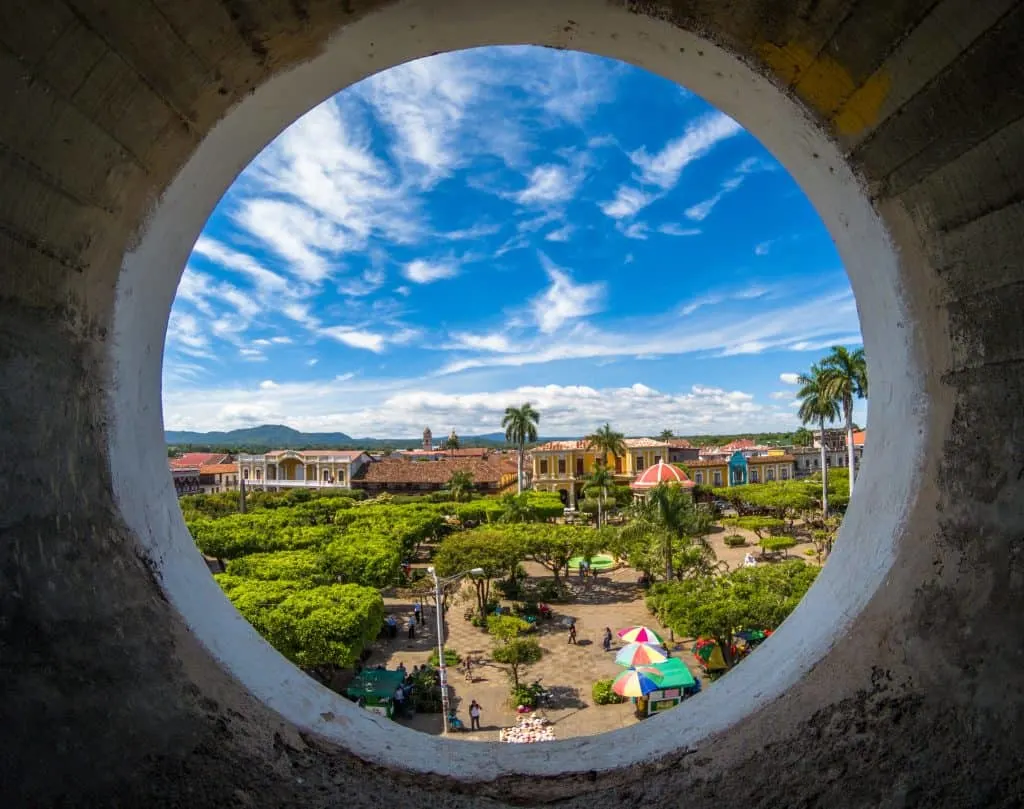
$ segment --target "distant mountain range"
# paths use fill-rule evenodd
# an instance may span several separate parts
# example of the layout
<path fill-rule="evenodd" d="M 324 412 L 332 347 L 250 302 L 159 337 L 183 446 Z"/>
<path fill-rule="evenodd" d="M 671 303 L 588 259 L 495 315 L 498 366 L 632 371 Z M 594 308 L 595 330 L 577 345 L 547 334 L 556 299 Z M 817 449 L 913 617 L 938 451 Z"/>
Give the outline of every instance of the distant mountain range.
<path fill-rule="evenodd" d="M 226 431 L 202 432 L 169 430 L 165 432 L 165 442 L 171 446 L 264 447 L 279 448 L 295 448 L 316 447 L 328 449 L 353 447 L 360 448 L 389 447 L 400 448 L 421 446 L 422 437 L 404 438 L 355 438 L 342 432 L 322 433 L 304 433 L 284 425 L 261 425 L 256 427 Z M 503 432 L 474 436 L 459 436 L 461 445 L 506 445 Z M 439 436 L 438 440 L 443 440 L 444 436 Z"/>

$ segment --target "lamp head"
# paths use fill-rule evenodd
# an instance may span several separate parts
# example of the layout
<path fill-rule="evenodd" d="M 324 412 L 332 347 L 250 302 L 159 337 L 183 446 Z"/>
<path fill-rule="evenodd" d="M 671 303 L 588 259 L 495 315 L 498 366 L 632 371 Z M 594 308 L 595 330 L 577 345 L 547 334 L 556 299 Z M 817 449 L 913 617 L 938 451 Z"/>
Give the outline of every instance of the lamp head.
<path fill-rule="evenodd" d="M 478 567 L 470 570 L 469 573 L 472 576 L 477 577 L 481 577 L 485 575 L 484 569 Z"/>
<path fill-rule="evenodd" d="M 432 565 L 426 568 L 428 574 L 433 575 L 435 574 L 435 569 Z"/>

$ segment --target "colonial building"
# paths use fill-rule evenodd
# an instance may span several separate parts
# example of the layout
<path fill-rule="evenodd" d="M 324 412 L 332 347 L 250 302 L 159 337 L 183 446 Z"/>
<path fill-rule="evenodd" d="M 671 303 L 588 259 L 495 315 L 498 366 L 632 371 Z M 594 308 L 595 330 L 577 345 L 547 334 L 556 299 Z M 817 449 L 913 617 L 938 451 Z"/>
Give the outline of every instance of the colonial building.
<path fill-rule="evenodd" d="M 796 477 L 806 477 L 821 470 L 821 430 L 813 432 L 814 439 L 812 448 L 794 448 L 792 452 L 796 460 Z M 831 468 L 846 468 L 848 464 L 848 455 L 845 430 L 825 430 L 826 463 Z M 866 430 L 854 431 L 854 458 L 855 468 L 859 473 L 866 440 Z"/>
<path fill-rule="evenodd" d="M 199 482 L 202 493 L 213 493 L 238 490 L 239 467 L 237 463 L 205 464 L 199 467 Z"/>
<path fill-rule="evenodd" d="M 566 505 L 573 508 L 580 497 L 587 478 L 593 471 L 600 457 L 612 472 L 617 483 L 629 485 L 640 472 L 651 466 L 668 460 L 670 447 L 666 441 L 644 438 L 628 438 L 623 440 L 627 450 L 625 455 L 602 458 L 598 451 L 587 448 L 586 440 L 550 441 L 531 450 L 532 484 L 537 490 L 560 492 Z"/>
<path fill-rule="evenodd" d="M 200 493 L 200 475 L 198 466 L 191 467 L 170 465 L 171 474 L 176 493 L 180 497 L 184 495 Z"/>
<path fill-rule="evenodd" d="M 674 438 L 667 441 L 668 449 L 668 461 L 671 463 L 684 463 L 689 461 L 696 460 L 700 457 L 700 449 L 691 445 L 688 440 Z"/>
<path fill-rule="evenodd" d="M 241 477 L 249 488 L 269 488 L 313 487 L 350 488 L 352 479 L 370 460 L 366 453 L 358 450 L 347 451 L 335 450 L 276 450 L 260 455 L 239 455 L 238 462 Z"/>
<path fill-rule="evenodd" d="M 712 487 L 727 487 L 757 483 L 788 480 L 795 477 L 794 456 L 776 450 L 768 454 L 746 456 L 742 450 L 736 450 L 727 458 L 708 458 L 686 463 L 695 484 Z"/>
<path fill-rule="evenodd" d="M 454 472 L 467 472 L 471 475 L 474 489 L 482 493 L 495 494 L 515 486 L 517 478 L 515 464 L 496 456 L 487 458 L 442 458 L 435 460 L 412 460 L 404 458 L 391 458 L 365 465 L 352 481 L 353 488 L 363 489 L 371 493 L 413 494 L 437 491 L 446 488 Z"/>

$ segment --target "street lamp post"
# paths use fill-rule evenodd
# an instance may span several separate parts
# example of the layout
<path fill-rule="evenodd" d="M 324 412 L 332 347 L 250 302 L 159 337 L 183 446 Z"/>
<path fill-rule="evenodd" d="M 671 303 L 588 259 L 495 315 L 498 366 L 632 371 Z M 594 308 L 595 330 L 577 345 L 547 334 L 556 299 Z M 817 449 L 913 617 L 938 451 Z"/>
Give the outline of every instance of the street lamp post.
<path fill-rule="evenodd" d="M 475 568 L 456 575 L 444 578 L 439 578 L 434 567 L 430 567 L 426 569 L 433 579 L 435 591 L 435 604 L 437 639 L 437 649 L 439 657 L 439 674 L 442 703 L 442 719 L 443 735 L 448 735 L 449 727 L 449 715 L 450 705 L 447 674 L 447 668 L 444 651 L 444 637 L 443 598 L 442 587 L 467 575 L 478 576 L 484 575 L 483 569 Z"/>

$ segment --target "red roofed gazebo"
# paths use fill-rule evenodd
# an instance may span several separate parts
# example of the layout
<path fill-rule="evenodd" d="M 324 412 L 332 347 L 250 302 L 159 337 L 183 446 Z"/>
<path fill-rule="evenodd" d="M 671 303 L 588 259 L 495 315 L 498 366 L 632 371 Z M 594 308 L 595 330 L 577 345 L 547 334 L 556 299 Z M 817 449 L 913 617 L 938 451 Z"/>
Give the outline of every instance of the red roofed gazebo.
<path fill-rule="evenodd" d="M 646 492 L 661 484 L 677 485 L 690 490 L 696 485 L 688 477 L 684 471 L 678 467 L 664 462 L 659 462 L 638 475 L 630 485 L 635 496 L 644 497 Z"/>

